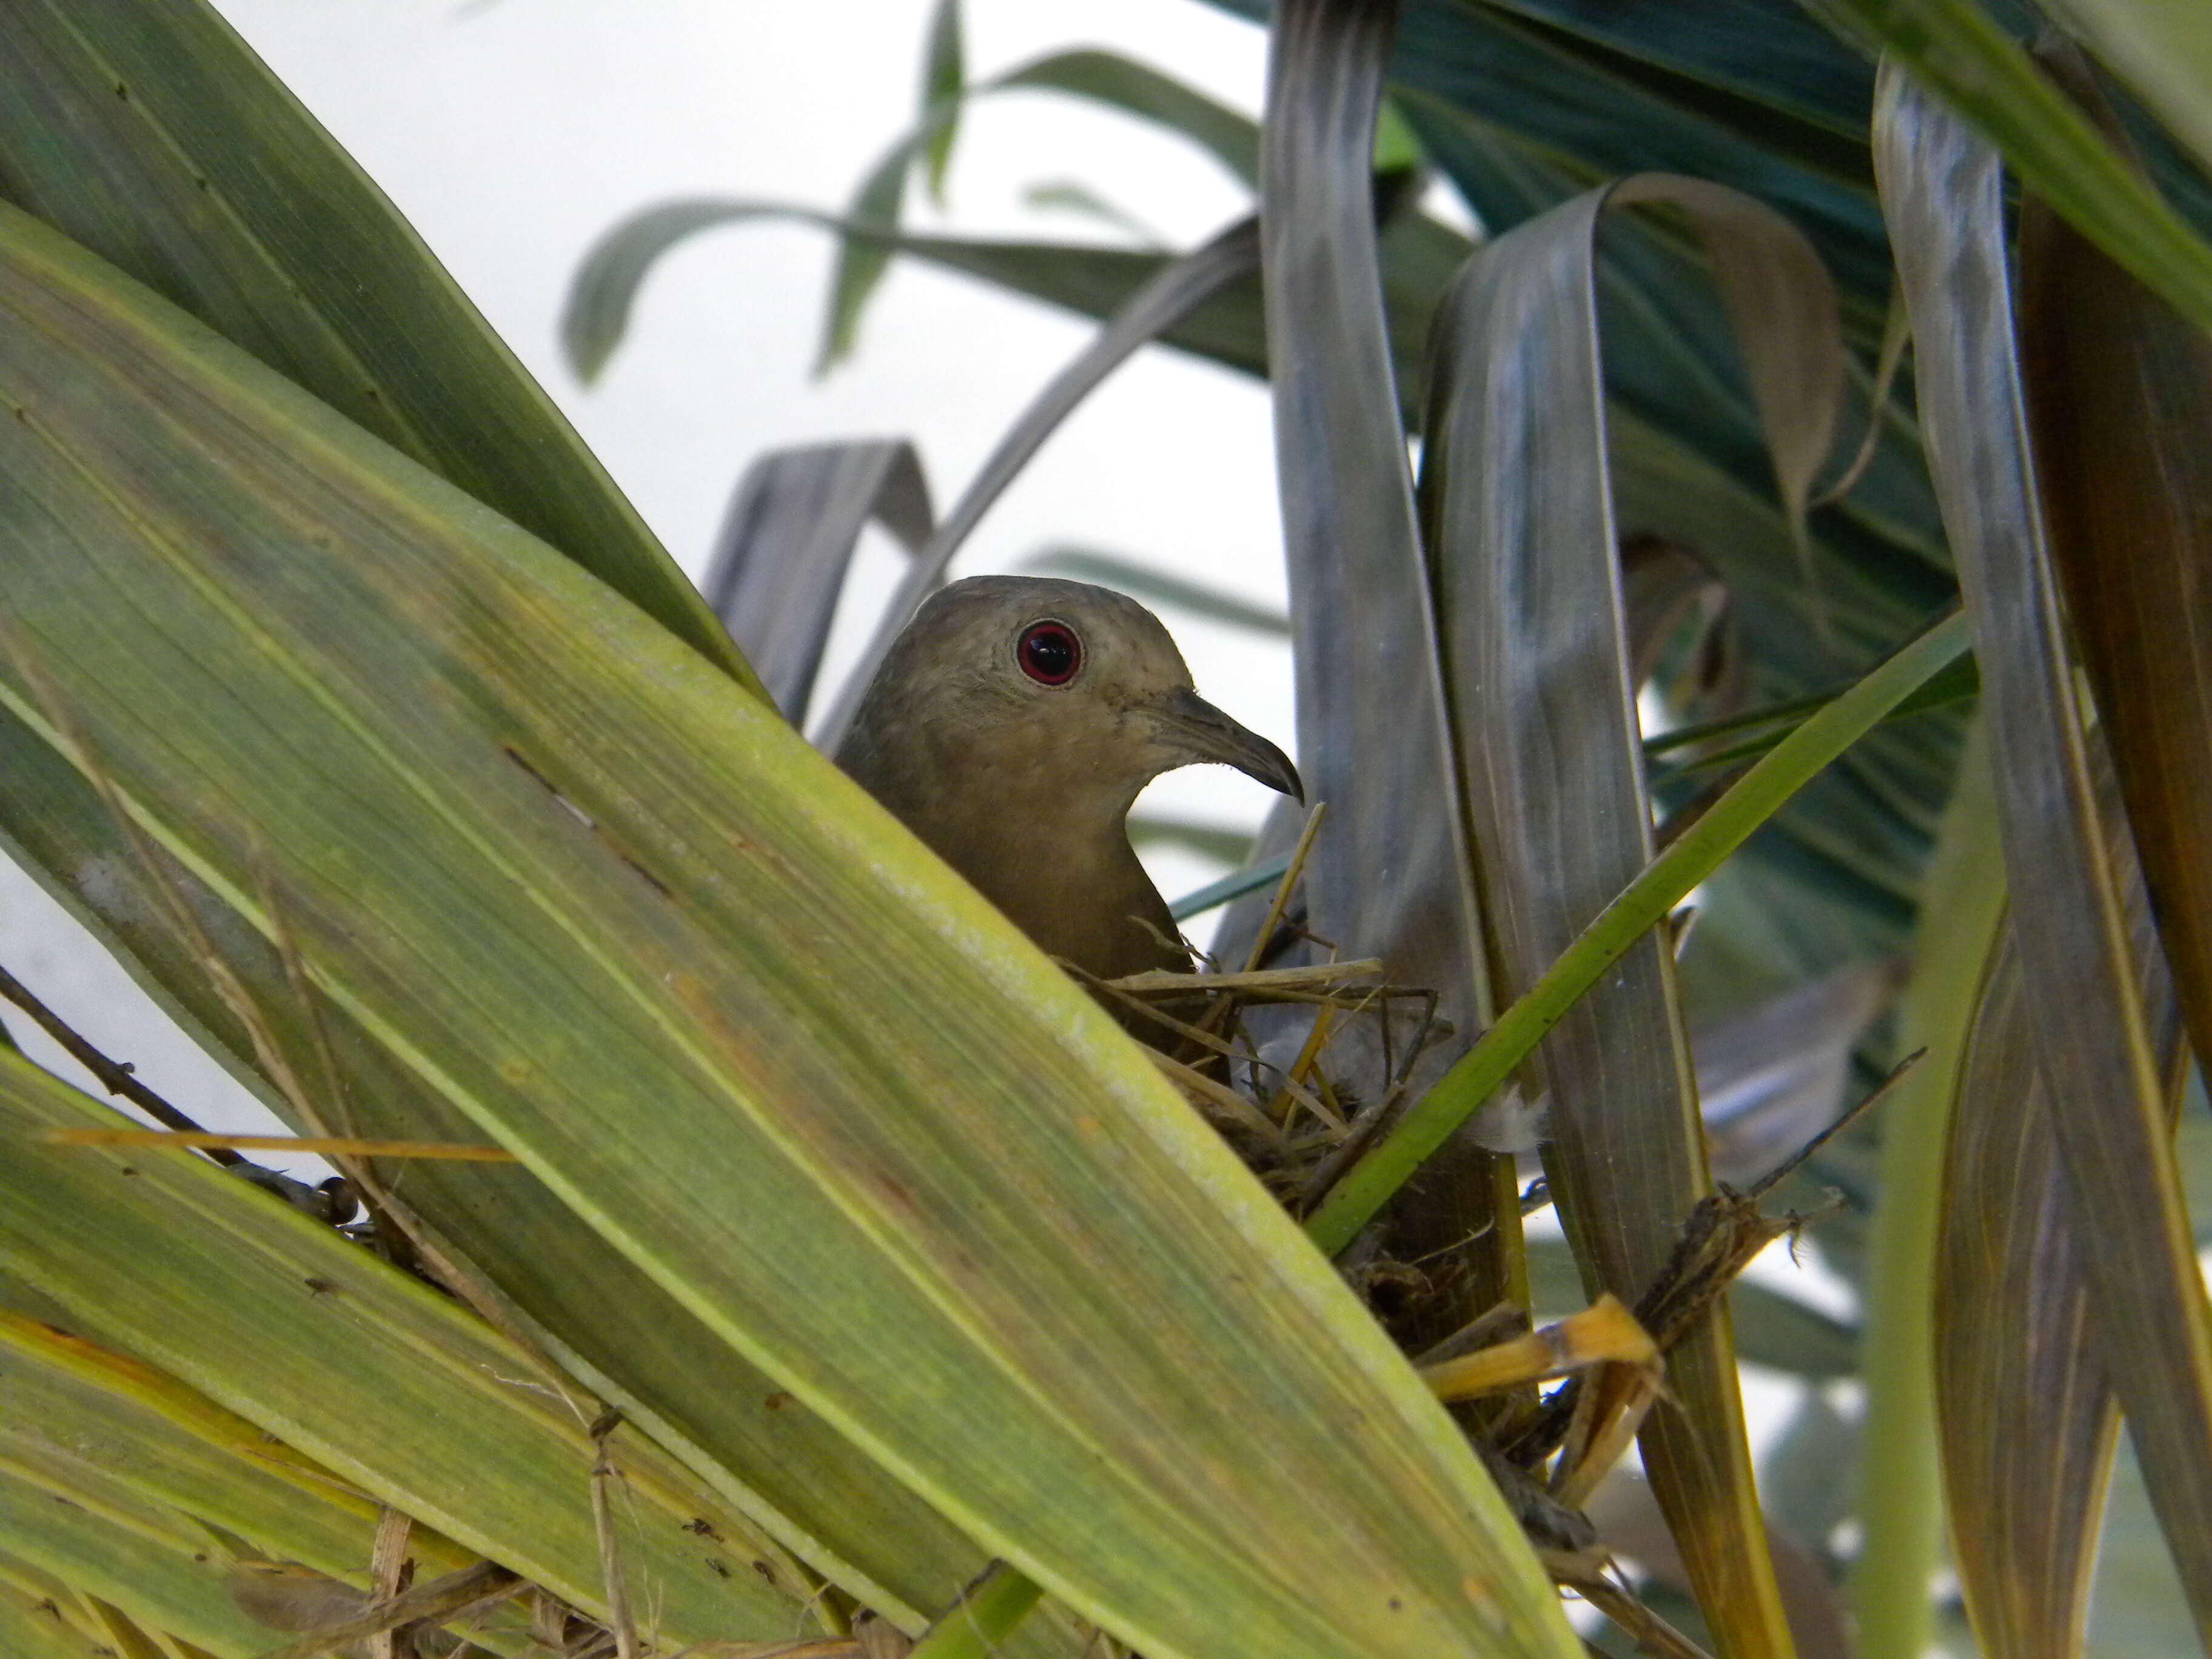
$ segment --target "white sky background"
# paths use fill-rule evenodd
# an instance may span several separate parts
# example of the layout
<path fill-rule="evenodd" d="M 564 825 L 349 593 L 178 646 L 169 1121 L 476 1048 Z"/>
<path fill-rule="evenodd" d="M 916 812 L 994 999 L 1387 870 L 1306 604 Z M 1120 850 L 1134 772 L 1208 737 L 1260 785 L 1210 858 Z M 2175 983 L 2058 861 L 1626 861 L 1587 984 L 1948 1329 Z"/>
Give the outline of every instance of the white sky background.
<path fill-rule="evenodd" d="M 902 434 L 917 443 L 939 507 L 955 496 L 1007 424 L 1091 332 L 1087 321 L 910 261 L 896 261 L 867 316 L 856 358 L 823 380 L 811 377 L 833 246 L 823 232 L 764 223 L 708 234 L 665 259 L 643 289 L 629 337 L 595 388 L 582 388 L 561 362 L 556 333 L 564 291 L 582 253 L 607 227 L 645 204 L 685 193 L 762 197 L 836 210 L 915 114 L 929 0 L 216 0 L 219 9 L 392 198 L 568 415 L 679 562 L 696 577 L 737 477 L 762 450 L 826 439 Z M 1156 349 L 1125 368 L 1066 424 L 972 537 L 957 574 L 1013 568 L 1046 544 L 1073 543 L 1124 554 L 1279 605 L 1283 589 L 1267 398 L 1256 381 Z M 916 196 L 915 222 L 986 234 L 1114 241 L 1096 222 L 1025 209 L 1021 194 L 1036 181 L 1079 179 L 1186 247 L 1249 207 L 1243 188 L 1201 151 L 1146 125 L 1062 96 L 1024 92 L 978 101 L 965 118 L 943 219 Z M 14 867 L 0 860 L 0 960 L 87 1036 L 207 1126 L 240 1131 L 276 1126 L 137 994 L 126 976 Z M 1099 44 L 1149 60 L 1249 112 L 1260 108 L 1266 46 L 1261 30 L 1195 0 L 967 0 L 969 77 L 976 80 L 1048 50 Z M 1170 617 L 1206 696 L 1289 748 L 1293 737 L 1287 652 L 1251 634 Z M 1268 792 L 1225 769 L 1206 766 L 1163 779 L 1145 804 L 1164 812 L 1249 828 L 1265 812 Z M 1170 897 L 1222 872 L 1172 850 L 1150 860 Z M 10 1010 L 7 1023 L 34 1057 L 82 1084 L 89 1081 Z M 841 617 L 830 668 L 857 648 L 866 619 Z M 893 555 L 871 548 L 862 574 L 887 580 Z"/>

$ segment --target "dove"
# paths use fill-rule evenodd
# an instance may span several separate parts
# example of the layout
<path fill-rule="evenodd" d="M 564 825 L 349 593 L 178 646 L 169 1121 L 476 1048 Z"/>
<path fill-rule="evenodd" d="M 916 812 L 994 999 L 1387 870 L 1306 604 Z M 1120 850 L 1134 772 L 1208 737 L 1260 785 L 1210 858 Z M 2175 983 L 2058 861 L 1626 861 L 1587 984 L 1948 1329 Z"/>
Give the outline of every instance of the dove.
<path fill-rule="evenodd" d="M 840 766 L 1048 953 L 1099 979 L 1191 966 L 1166 903 L 1140 865 L 1127 832 L 1127 817 L 1139 791 L 1161 773 L 1194 763 L 1224 763 L 1302 800 L 1299 776 L 1285 752 L 1200 697 L 1182 655 L 1160 620 L 1135 599 L 1096 586 L 1055 579 L 992 574 L 956 581 L 928 599 L 899 636 L 866 690 L 835 758 Z"/>

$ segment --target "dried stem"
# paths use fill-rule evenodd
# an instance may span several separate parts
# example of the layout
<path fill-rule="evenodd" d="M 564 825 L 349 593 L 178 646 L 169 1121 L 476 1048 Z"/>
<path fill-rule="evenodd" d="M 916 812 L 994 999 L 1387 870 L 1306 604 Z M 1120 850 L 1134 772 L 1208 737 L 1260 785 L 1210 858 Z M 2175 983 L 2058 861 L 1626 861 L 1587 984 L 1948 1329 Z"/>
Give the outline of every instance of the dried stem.
<path fill-rule="evenodd" d="M 591 1428 L 596 1450 L 590 1479 L 591 1504 L 606 1595 L 609 1624 L 615 1639 L 617 1659 L 640 1659 L 638 1639 L 630 1610 L 627 1583 L 622 1567 L 612 1506 L 612 1486 L 618 1478 L 607 1450 L 607 1438 L 623 1420 L 619 1413 L 609 1410 Z"/>

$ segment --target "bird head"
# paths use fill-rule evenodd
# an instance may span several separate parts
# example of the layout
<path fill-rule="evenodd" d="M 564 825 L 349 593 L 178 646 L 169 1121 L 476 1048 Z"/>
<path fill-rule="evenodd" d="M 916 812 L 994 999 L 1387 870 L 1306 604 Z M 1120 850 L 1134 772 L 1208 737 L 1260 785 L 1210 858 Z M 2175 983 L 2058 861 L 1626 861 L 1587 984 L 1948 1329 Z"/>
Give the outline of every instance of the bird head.
<path fill-rule="evenodd" d="M 1200 697 L 1181 654 L 1160 620 L 1137 601 L 1100 586 L 1056 579 L 994 575 L 951 583 L 924 603 L 895 645 L 865 698 L 846 752 L 895 746 L 981 786 L 1027 794 L 1042 787 L 1075 790 L 1126 805 L 1151 778 L 1186 764 L 1228 764 L 1274 789 L 1303 799 L 1301 781 L 1285 752 Z"/>

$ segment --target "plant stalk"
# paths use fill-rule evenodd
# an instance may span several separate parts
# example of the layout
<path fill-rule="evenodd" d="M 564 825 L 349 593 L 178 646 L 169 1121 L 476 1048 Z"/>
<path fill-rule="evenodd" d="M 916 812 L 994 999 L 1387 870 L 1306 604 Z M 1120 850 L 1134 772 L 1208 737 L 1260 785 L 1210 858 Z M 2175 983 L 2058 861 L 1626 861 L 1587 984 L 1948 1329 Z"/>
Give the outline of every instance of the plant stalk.
<path fill-rule="evenodd" d="M 1913 973 L 1900 1005 L 1899 1046 L 1926 1046 L 1928 1054 L 1884 1107 L 1879 1194 L 1870 1231 L 1863 1376 L 1868 1394 L 1856 1509 L 1865 1542 L 1850 1584 L 1863 1659 L 1921 1659 L 1933 1636 L 1930 1582 L 1942 1548 L 1943 1506 L 1932 1367 L 1934 1261 L 1947 1134 L 1959 1067 L 1988 958 L 2003 922 L 2006 887 L 1997 839 L 1997 806 L 1979 720 L 1972 726 L 1923 888 Z"/>
<path fill-rule="evenodd" d="M 1332 1256 L 1345 1248 L 1390 1197 L 1515 1071 L 1554 1024 L 1620 957 L 1719 866 L 1801 787 L 1926 681 L 1965 653 L 1970 641 L 1964 614 L 1954 614 L 1896 653 L 1778 744 L 1614 899 L 1382 1142 L 1355 1164 L 1306 1223 L 1309 1235 Z"/>

